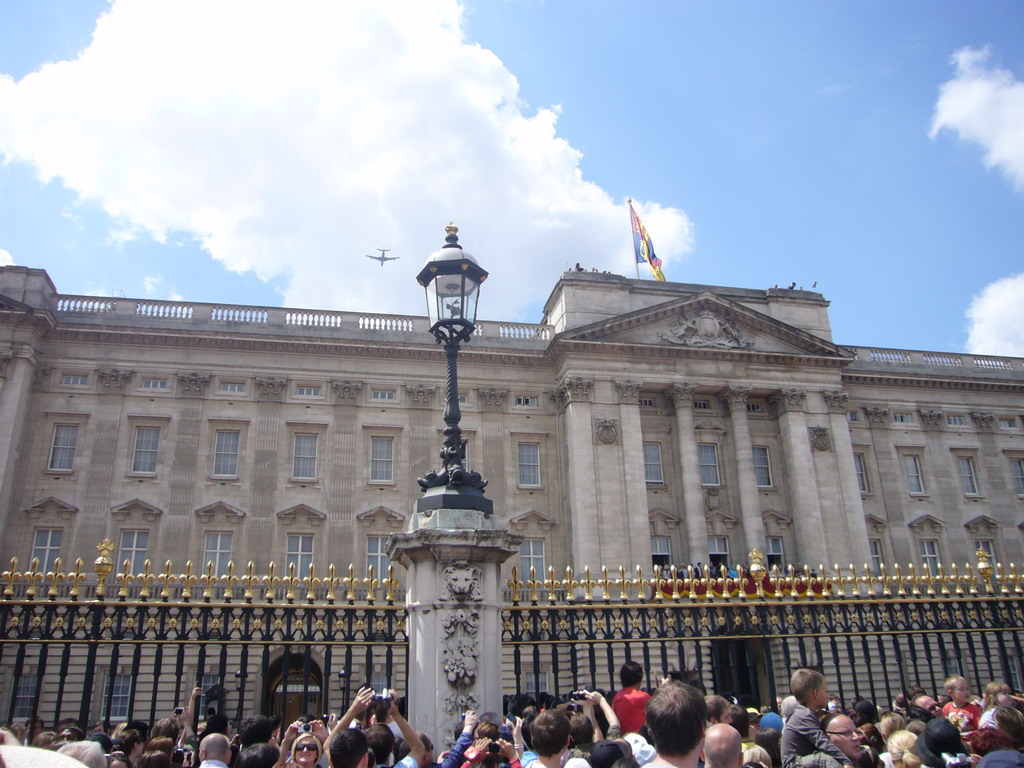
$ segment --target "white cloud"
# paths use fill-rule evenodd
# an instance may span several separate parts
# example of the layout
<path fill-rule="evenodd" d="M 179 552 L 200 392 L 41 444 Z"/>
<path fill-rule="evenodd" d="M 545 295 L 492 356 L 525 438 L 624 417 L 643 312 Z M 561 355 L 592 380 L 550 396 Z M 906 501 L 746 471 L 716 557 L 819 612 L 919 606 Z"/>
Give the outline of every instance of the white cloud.
<path fill-rule="evenodd" d="M 0 266 L 9 266 L 14 264 L 13 258 L 7 250 L 0 248 Z"/>
<path fill-rule="evenodd" d="M 146 297 L 152 297 L 156 291 L 157 287 L 161 284 L 163 279 L 162 276 L 157 275 L 155 276 L 144 276 L 143 281 L 144 289 Z"/>
<path fill-rule="evenodd" d="M 41 179 L 57 179 L 126 224 L 161 240 L 176 230 L 197 237 L 214 257 L 233 270 L 284 281 L 286 305 L 422 313 L 423 297 L 413 278 L 429 254 L 443 244 L 443 226 L 452 218 L 460 227 L 461 242 L 491 273 L 481 315 L 510 320 L 529 303 L 545 298 L 558 273 L 575 263 L 632 275 L 631 235 L 626 204 L 582 177 L 581 154 L 556 132 L 557 108 L 530 110 L 521 102 L 517 80 L 494 54 L 464 39 L 456 0 L 352 1 L 317 0 L 284 6 L 268 0 L 118 0 L 98 22 L 91 45 L 74 61 L 49 64 L 18 82 L 0 76 L 0 153 L 35 166 Z M 655 203 L 637 204 L 668 273 L 692 244 L 692 226 L 683 211 Z M 379 246 L 402 258 L 383 267 L 363 257 Z"/>
<path fill-rule="evenodd" d="M 1002 278 L 986 286 L 980 293 L 973 297 L 966 313 L 969 323 L 967 350 L 972 353 L 1024 357 L 1024 272 Z"/>
<path fill-rule="evenodd" d="M 964 47 L 951 57 L 956 69 L 955 77 L 941 86 L 930 133 L 933 138 L 944 128 L 956 132 L 961 139 L 979 144 L 985 152 L 985 163 L 988 168 L 997 167 L 1012 181 L 1019 190 L 1024 190 L 1024 84 L 1010 72 L 989 63 L 991 51 L 987 48 L 979 50 Z"/>

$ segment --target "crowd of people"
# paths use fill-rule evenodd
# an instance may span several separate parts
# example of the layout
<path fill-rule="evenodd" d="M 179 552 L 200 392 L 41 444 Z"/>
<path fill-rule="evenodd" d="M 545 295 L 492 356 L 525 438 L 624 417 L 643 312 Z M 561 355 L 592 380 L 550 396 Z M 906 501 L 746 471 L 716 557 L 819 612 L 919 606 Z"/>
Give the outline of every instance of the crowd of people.
<path fill-rule="evenodd" d="M 225 716 L 211 710 L 193 733 L 199 688 L 194 690 L 187 706 L 152 724 L 128 721 L 109 732 L 98 723 L 90 734 L 75 720 L 63 720 L 51 731 L 41 719 L 0 730 L 0 768 L 60 765 L 98 768 L 448 768 L 812 768 L 1024 768 L 1024 699 L 999 680 L 988 685 L 979 699 L 962 676 L 951 676 L 935 696 L 918 686 L 903 693 L 885 708 L 860 698 L 849 706 L 828 692 L 826 679 L 814 669 L 797 669 L 790 679 L 791 694 L 768 708 L 740 698 L 705 694 L 669 675 L 654 690 L 643 690 L 644 669 L 632 661 L 620 668 L 620 689 L 615 693 L 581 690 L 559 702 L 547 694 L 506 696 L 504 715 L 466 711 L 453 734 L 436 734 L 451 748 L 436 752 L 431 736 L 413 728 L 403 715 L 397 694 L 362 688 L 345 714 L 301 719 L 286 725 L 262 714 L 243 719 L 233 733 Z"/>

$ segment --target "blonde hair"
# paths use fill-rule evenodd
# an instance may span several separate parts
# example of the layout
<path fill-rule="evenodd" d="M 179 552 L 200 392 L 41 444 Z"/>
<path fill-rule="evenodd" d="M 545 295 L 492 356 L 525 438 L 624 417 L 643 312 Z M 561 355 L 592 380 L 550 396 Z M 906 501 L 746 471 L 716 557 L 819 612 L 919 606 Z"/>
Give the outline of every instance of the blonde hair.
<path fill-rule="evenodd" d="M 921 764 L 920 758 L 913 751 L 913 747 L 918 737 L 912 732 L 905 730 L 896 730 L 888 739 L 886 743 L 887 750 L 892 760 L 894 768 L 919 768 Z"/>
<path fill-rule="evenodd" d="M 983 693 L 984 709 L 991 709 L 998 706 L 998 698 L 999 694 L 1011 694 L 1012 690 L 1009 685 L 1002 681 L 993 681 L 986 686 Z"/>
<path fill-rule="evenodd" d="M 894 712 L 888 712 L 882 715 L 877 727 L 880 734 L 883 740 L 887 740 L 894 732 L 905 729 L 906 725 L 906 719 L 898 713 Z"/>
<path fill-rule="evenodd" d="M 960 675 L 951 675 L 945 679 L 943 686 L 945 690 L 949 691 L 949 689 L 959 681 L 964 680 L 966 683 L 966 679 Z"/>
<path fill-rule="evenodd" d="M 761 764 L 767 768 L 771 768 L 772 764 L 771 758 L 768 752 L 762 747 L 758 745 L 754 745 L 743 750 L 742 757 L 744 763 L 756 762 Z"/>

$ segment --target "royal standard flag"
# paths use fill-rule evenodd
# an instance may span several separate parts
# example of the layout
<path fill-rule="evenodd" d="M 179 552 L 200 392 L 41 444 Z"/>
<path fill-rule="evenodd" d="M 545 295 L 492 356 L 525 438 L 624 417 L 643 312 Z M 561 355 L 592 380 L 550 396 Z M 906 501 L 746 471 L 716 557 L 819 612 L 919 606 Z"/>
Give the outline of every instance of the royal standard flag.
<path fill-rule="evenodd" d="M 633 208 L 630 200 L 630 209 L 637 263 L 647 263 L 656 281 L 667 281 L 661 269 L 661 260 L 656 257 L 651 239 L 643 224 Z"/>

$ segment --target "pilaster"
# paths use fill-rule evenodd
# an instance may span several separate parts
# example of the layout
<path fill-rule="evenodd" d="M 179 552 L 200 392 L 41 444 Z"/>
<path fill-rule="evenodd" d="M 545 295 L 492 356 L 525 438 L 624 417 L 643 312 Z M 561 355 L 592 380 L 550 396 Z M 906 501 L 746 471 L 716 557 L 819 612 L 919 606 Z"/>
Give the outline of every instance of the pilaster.
<path fill-rule="evenodd" d="M 733 443 L 738 476 L 742 522 L 745 540 L 745 549 L 740 559 L 745 559 L 747 553 L 754 549 L 763 550 L 765 546 L 765 538 L 763 521 L 761 517 L 758 490 L 753 463 L 752 444 L 746 406 L 751 389 L 747 387 L 733 387 L 725 390 L 720 397 L 730 410 L 733 432 Z"/>
<path fill-rule="evenodd" d="M 848 394 L 839 391 L 831 392 L 822 392 L 822 396 L 827 408 L 831 437 L 831 446 L 834 451 L 842 509 L 847 536 L 845 543 L 848 548 L 850 562 L 860 569 L 869 560 L 867 527 L 865 521 L 863 504 L 857 480 L 848 419 Z"/>
<path fill-rule="evenodd" d="M 589 437 L 593 434 L 591 402 L 594 380 L 577 376 L 569 376 L 560 381 L 556 395 L 557 401 L 564 409 L 565 434 L 567 438 L 568 468 L 568 491 L 572 539 L 572 564 L 577 570 L 587 565 L 598 568 L 602 561 L 601 536 L 595 534 L 599 529 L 599 504 L 595 498 L 597 491 L 597 479 L 595 471 L 595 441 Z"/>
<path fill-rule="evenodd" d="M 667 395 L 674 408 L 682 486 L 687 552 L 684 560 L 692 564 L 699 562 L 707 563 L 709 558 L 704 503 L 701 485 L 692 407 L 693 395 L 697 386 L 681 383 L 668 387 Z"/>
<path fill-rule="evenodd" d="M 625 517 L 616 521 L 608 520 L 603 522 L 618 525 L 618 530 L 622 533 L 626 550 L 625 559 L 617 561 L 632 565 L 639 564 L 646 570 L 651 568 L 651 552 L 649 514 L 643 452 L 643 438 L 639 404 L 640 382 L 616 380 L 614 386 L 619 399 L 620 432 L 621 440 L 624 492 L 626 502 Z M 612 563 L 616 562 L 611 554 L 605 554 L 605 561 Z M 613 528 L 608 538 L 612 538 Z"/>

